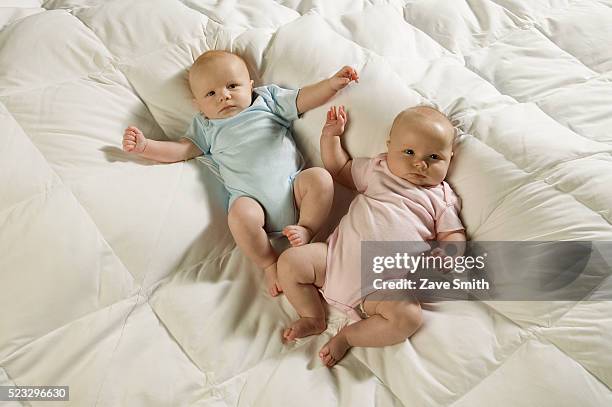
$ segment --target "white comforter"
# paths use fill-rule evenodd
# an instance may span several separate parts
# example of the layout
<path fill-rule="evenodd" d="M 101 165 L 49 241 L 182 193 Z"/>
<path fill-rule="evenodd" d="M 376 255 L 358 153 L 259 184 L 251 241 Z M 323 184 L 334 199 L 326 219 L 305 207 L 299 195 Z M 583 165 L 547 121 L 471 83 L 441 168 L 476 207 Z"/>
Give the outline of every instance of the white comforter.
<path fill-rule="evenodd" d="M 337 367 L 326 369 L 317 358 L 317 349 L 347 321 L 340 313 L 333 313 L 326 333 L 286 346 L 281 343 L 281 329 L 296 316 L 284 296 L 273 300 L 265 294 L 262 275 L 236 248 L 226 225 L 225 192 L 215 176 L 197 160 L 169 165 L 155 164 L 121 152 L 123 127 L 133 123 L 156 139 L 179 139 L 193 114 L 184 72 L 198 55 L 208 49 L 228 49 L 244 55 L 257 85 L 271 83 L 295 88 L 326 77 L 343 65 L 354 65 L 362 78 L 327 105 L 309 112 L 294 124 L 294 136 L 311 165 L 320 165 L 318 141 L 327 106 L 345 103 L 352 119 L 345 139 L 352 156 L 371 156 L 384 150 L 384 141 L 396 112 L 424 101 L 435 102 L 464 131 L 448 178 L 463 201 L 462 215 L 469 237 L 476 240 L 612 240 L 612 0 L 226 0 L 25 0 L 0 2 L 0 127 L 0 385 L 70 385 L 70 402 L 31 402 L 23 405 L 120 406 L 611 406 L 612 398 L 612 301 L 595 301 L 597 293 L 579 302 L 447 302 L 427 306 L 424 327 L 407 343 L 382 349 L 353 349 Z M 346 207 L 350 196 L 338 189 L 334 223 Z"/>

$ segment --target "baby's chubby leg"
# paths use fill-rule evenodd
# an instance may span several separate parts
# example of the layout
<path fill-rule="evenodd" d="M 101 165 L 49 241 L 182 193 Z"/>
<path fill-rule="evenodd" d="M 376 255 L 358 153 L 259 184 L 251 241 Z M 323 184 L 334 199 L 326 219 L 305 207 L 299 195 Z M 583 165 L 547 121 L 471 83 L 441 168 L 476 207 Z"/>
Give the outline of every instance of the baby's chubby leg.
<path fill-rule="evenodd" d="M 265 230 L 264 231 L 265 218 L 264 210 L 258 202 L 252 198 L 243 196 L 236 199 L 230 208 L 228 214 L 228 225 L 236 243 L 243 253 L 265 272 L 266 283 L 269 293 L 273 296 L 277 296 L 282 291 L 277 277 L 276 264 L 278 256 L 271 245 L 269 239 Z"/>
<path fill-rule="evenodd" d="M 372 301 L 365 300 L 363 305 L 366 313 L 371 316 L 343 328 L 323 346 L 319 352 L 319 357 L 326 366 L 330 367 L 342 359 L 347 351 L 353 346 L 366 347 L 381 347 L 400 343 L 414 334 L 422 324 L 422 312 L 419 303 L 415 301 L 396 301 L 392 300 Z"/>
<path fill-rule="evenodd" d="M 309 243 L 312 238 L 319 230 L 328 217 L 332 205 L 334 189 L 332 177 L 327 170 L 318 167 L 314 167 L 301 171 L 297 176 L 293 184 L 295 201 L 299 210 L 299 219 L 297 225 L 289 225 L 283 229 L 283 234 L 288 238 L 291 245 L 295 247 Z"/>
<path fill-rule="evenodd" d="M 320 333 L 326 329 L 326 315 L 324 305 L 317 288 L 324 284 L 326 267 L 327 243 L 314 243 L 288 249 L 282 253 L 278 261 L 278 276 L 286 296 L 300 317 L 284 330 L 283 335 L 284 340 L 289 342 L 302 337 Z"/>

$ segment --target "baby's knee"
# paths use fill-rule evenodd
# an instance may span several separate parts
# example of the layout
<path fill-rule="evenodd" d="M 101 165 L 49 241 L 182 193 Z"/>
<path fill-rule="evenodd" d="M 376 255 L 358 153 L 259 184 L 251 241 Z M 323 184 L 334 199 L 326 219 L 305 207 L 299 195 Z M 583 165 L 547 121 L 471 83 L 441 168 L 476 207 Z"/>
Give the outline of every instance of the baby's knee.
<path fill-rule="evenodd" d="M 326 169 L 318 167 L 313 167 L 312 169 L 314 172 L 314 176 L 317 184 L 324 188 L 332 188 L 333 190 L 333 179 L 331 175 Z"/>
<path fill-rule="evenodd" d="M 303 171 L 307 179 L 309 184 L 315 187 L 326 189 L 333 188 L 333 180 L 330 173 L 326 169 L 319 167 L 313 167 Z"/>
<path fill-rule="evenodd" d="M 230 210 L 228 213 L 227 222 L 229 227 L 232 232 L 233 233 L 240 228 L 241 225 L 243 221 L 242 219 L 242 215 L 239 210 Z"/>
<path fill-rule="evenodd" d="M 296 248 L 289 248 L 283 252 L 279 257 L 277 261 L 277 271 L 279 278 L 285 279 L 291 275 L 291 269 L 293 264 L 295 264 L 297 257 Z"/>
<path fill-rule="evenodd" d="M 264 219 L 263 210 L 257 202 L 251 202 L 246 200 L 249 198 L 238 198 L 233 204 L 228 212 L 228 224 L 231 229 L 242 228 L 250 226 L 262 226 Z"/>
<path fill-rule="evenodd" d="M 418 302 L 402 301 L 397 303 L 392 314 L 393 322 L 399 333 L 405 338 L 411 337 L 421 326 L 423 322 L 422 311 Z"/>

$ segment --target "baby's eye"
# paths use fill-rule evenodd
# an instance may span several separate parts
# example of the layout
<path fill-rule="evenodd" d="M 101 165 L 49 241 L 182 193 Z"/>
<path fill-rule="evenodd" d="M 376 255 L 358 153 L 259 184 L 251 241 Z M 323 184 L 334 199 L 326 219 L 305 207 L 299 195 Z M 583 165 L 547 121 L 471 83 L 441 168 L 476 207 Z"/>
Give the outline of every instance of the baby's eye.
<path fill-rule="evenodd" d="M 414 155 L 414 151 L 411 149 L 407 149 L 403 151 L 404 154 L 409 155 Z"/>
<path fill-rule="evenodd" d="M 440 157 L 436 154 L 432 154 L 428 157 L 434 160 L 438 160 Z"/>
<path fill-rule="evenodd" d="M 207 93 L 206 96 L 214 96 L 215 92 L 213 91 L 211 91 Z"/>
<path fill-rule="evenodd" d="M 229 87 L 229 89 L 233 89 L 237 87 L 239 85 L 235 84 L 231 84 L 227 87 Z"/>

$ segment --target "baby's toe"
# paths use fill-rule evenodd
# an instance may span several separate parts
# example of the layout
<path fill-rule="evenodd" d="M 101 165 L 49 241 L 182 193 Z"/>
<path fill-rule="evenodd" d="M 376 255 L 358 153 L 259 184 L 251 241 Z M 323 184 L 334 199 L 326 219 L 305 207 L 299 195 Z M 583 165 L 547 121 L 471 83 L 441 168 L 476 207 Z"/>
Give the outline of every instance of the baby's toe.
<path fill-rule="evenodd" d="M 290 326 L 283 331 L 283 338 L 285 341 L 289 341 L 289 338 L 291 334 L 292 330 L 292 329 Z"/>
<path fill-rule="evenodd" d="M 323 356 L 320 356 L 320 358 L 322 362 L 325 366 L 330 367 L 336 362 L 330 353 L 327 354 Z"/>

